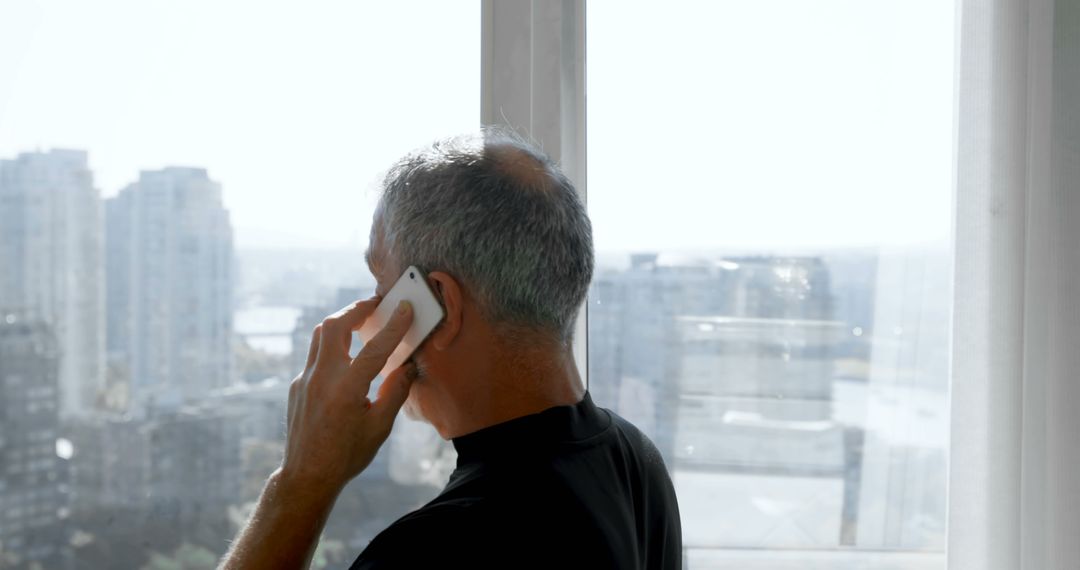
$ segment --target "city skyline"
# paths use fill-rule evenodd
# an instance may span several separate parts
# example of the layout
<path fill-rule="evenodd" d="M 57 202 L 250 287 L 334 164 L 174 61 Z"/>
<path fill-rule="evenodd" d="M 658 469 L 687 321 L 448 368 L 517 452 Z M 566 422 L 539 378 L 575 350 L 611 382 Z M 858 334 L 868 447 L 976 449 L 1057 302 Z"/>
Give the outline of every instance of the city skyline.
<path fill-rule="evenodd" d="M 944 540 L 944 465 L 947 385 L 947 298 L 934 293 L 947 288 L 949 255 L 944 250 L 882 247 L 789 254 L 718 249 L 693 253 L 661 251 L 601 255 L 589 293 L 588 387 L 598 404 L 633 421 L 656 443 L 670 471 L 683 509 L 685 547 L 690 554 L 744 548 L 816 551 L 893 549 L 897 553 L 939 554 Z M 9 414 L 0 427 L 21 434 L 0 455 L 19 469 L 40 470 L 48 483 L 19 487 L 17 475 L 0 473 L 0 504 L 13 506 L 18 526 L 0 526 L 0 540 L 9 539 L 7 556 L 139 564 L 143 557 L 201 547 L 202 556 L 220 556 L 219 537 L 234 531 L 282 454 L 288 381 L 303 367 L 304 346 L 314 325 L 336 309 L 373 291 L 360 255 L 343 250 L 237 250 L 222 195 L 228 185 L 197 166 L 144 171 L 118 195 L 101 199 L 81 151 L 59 150 L 0 161 L 0 194 L 5 205 L 63 203 L 65 172 L 76 173 L 70 191 L 96 201 L 88 230 L 102 251 L 96 258 L 107 327 L 97 333 L 110 372 L 89 413 L 64 418 L 54 404 L 74 390 L 53 373 L 64 368 L 64 350 L 29 350 L 72 323 L 53 316 L 29 330 L 15 314 L 5 314 L 0 349 L 13 356 L 0 363 L 0 392 L 31 415 Z M 454 447 L 423 422 L 402 421 L 328 523 L 325 538 L 343 558 L 362 549 L 381 527 L 436 494 L 455 465 Z M 5 254 L 21 276 L 47 255 L 26 256 L 37 232 L 71 228 L 62 217 L 35 217 L 39 209 L 5 207 Z M 62 266 L 37 280 L 61 283 L 79 268 Z M 269 309 L 273 330 L 242 317 Z M 57 535 L 77 545 L 50 550 L 39 546 Z M 112 545 L 128 545 L 135 537 L 143 543 L 118 555 Z M 37 164 L 16 177 L 13 164 Z M 740 525 L 718 514 L 738 511 Z M 354 526 L 362 511 L 369 524 Z"/>

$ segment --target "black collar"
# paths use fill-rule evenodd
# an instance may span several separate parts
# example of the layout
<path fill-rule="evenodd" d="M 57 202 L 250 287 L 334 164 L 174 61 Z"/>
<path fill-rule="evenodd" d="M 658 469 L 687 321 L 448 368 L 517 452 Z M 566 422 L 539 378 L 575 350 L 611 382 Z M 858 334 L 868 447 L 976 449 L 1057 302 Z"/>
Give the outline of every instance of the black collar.
<path fill-rule="evenodd" d="M 587 391 L 582 400 L 575 404 L 552 407 L 538 413 L 516 418 L 452 439 L 453 444 L 458 454 L 458 465 L 535 451 L 562 443 L 578 443 L 591 438 L 606 430 L 611 424 L 610 416 L 595 406 Z"/>

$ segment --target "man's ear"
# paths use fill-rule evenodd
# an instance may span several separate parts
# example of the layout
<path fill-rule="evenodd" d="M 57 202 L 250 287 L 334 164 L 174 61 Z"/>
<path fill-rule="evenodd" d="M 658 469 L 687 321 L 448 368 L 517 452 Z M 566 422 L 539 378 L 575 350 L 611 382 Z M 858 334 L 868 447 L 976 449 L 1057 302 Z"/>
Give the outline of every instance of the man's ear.
<path fill-rule="evenodd" d="M 463 301 L 463 292 L 458 282 L 452 276 L 443 272 L 433 272 L 428 274 L 428 280 L 435 294 L 440 300 L 445 312 L 443 323 L 435 329 L 430 338 L 431 344 L 438 350 L 444 350 L 451 345 L 458 335 L 461 329 L 464 312 Z"/>

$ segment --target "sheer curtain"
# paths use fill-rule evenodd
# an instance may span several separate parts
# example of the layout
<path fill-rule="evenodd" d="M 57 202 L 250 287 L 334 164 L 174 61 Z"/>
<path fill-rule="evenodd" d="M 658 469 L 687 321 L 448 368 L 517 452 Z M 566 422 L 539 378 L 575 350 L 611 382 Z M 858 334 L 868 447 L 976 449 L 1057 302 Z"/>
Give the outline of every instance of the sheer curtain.
<path fill-rule="evenodd" d="M 957 128 L 956 247 L 949 525 L 949 569 L 1080 569 L 1080 221 L 1080 2 L 1073 0 L 963 0 L 960 9 Z"/>

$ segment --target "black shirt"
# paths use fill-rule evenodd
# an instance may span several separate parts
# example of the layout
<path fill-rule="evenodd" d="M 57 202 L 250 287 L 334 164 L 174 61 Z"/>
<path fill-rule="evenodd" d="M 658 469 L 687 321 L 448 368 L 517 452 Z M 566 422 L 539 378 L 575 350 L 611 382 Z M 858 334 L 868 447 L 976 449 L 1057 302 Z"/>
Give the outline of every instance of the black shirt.
<path fill-rule="evenodd" d="M 634 426 L 611 411 L 596 407 L 587 392 L 580 402 L 507 421 L 452 440 L 458 454 L 457 466 L 441 494 L 424 506 L 399 519 L 373 539 L 350 568 L 355 569 L 416 568 L 498 568 L 681 569 L 682 545 L 680 518 L 673 486 L 661 457 L 653 443 Z"/>

